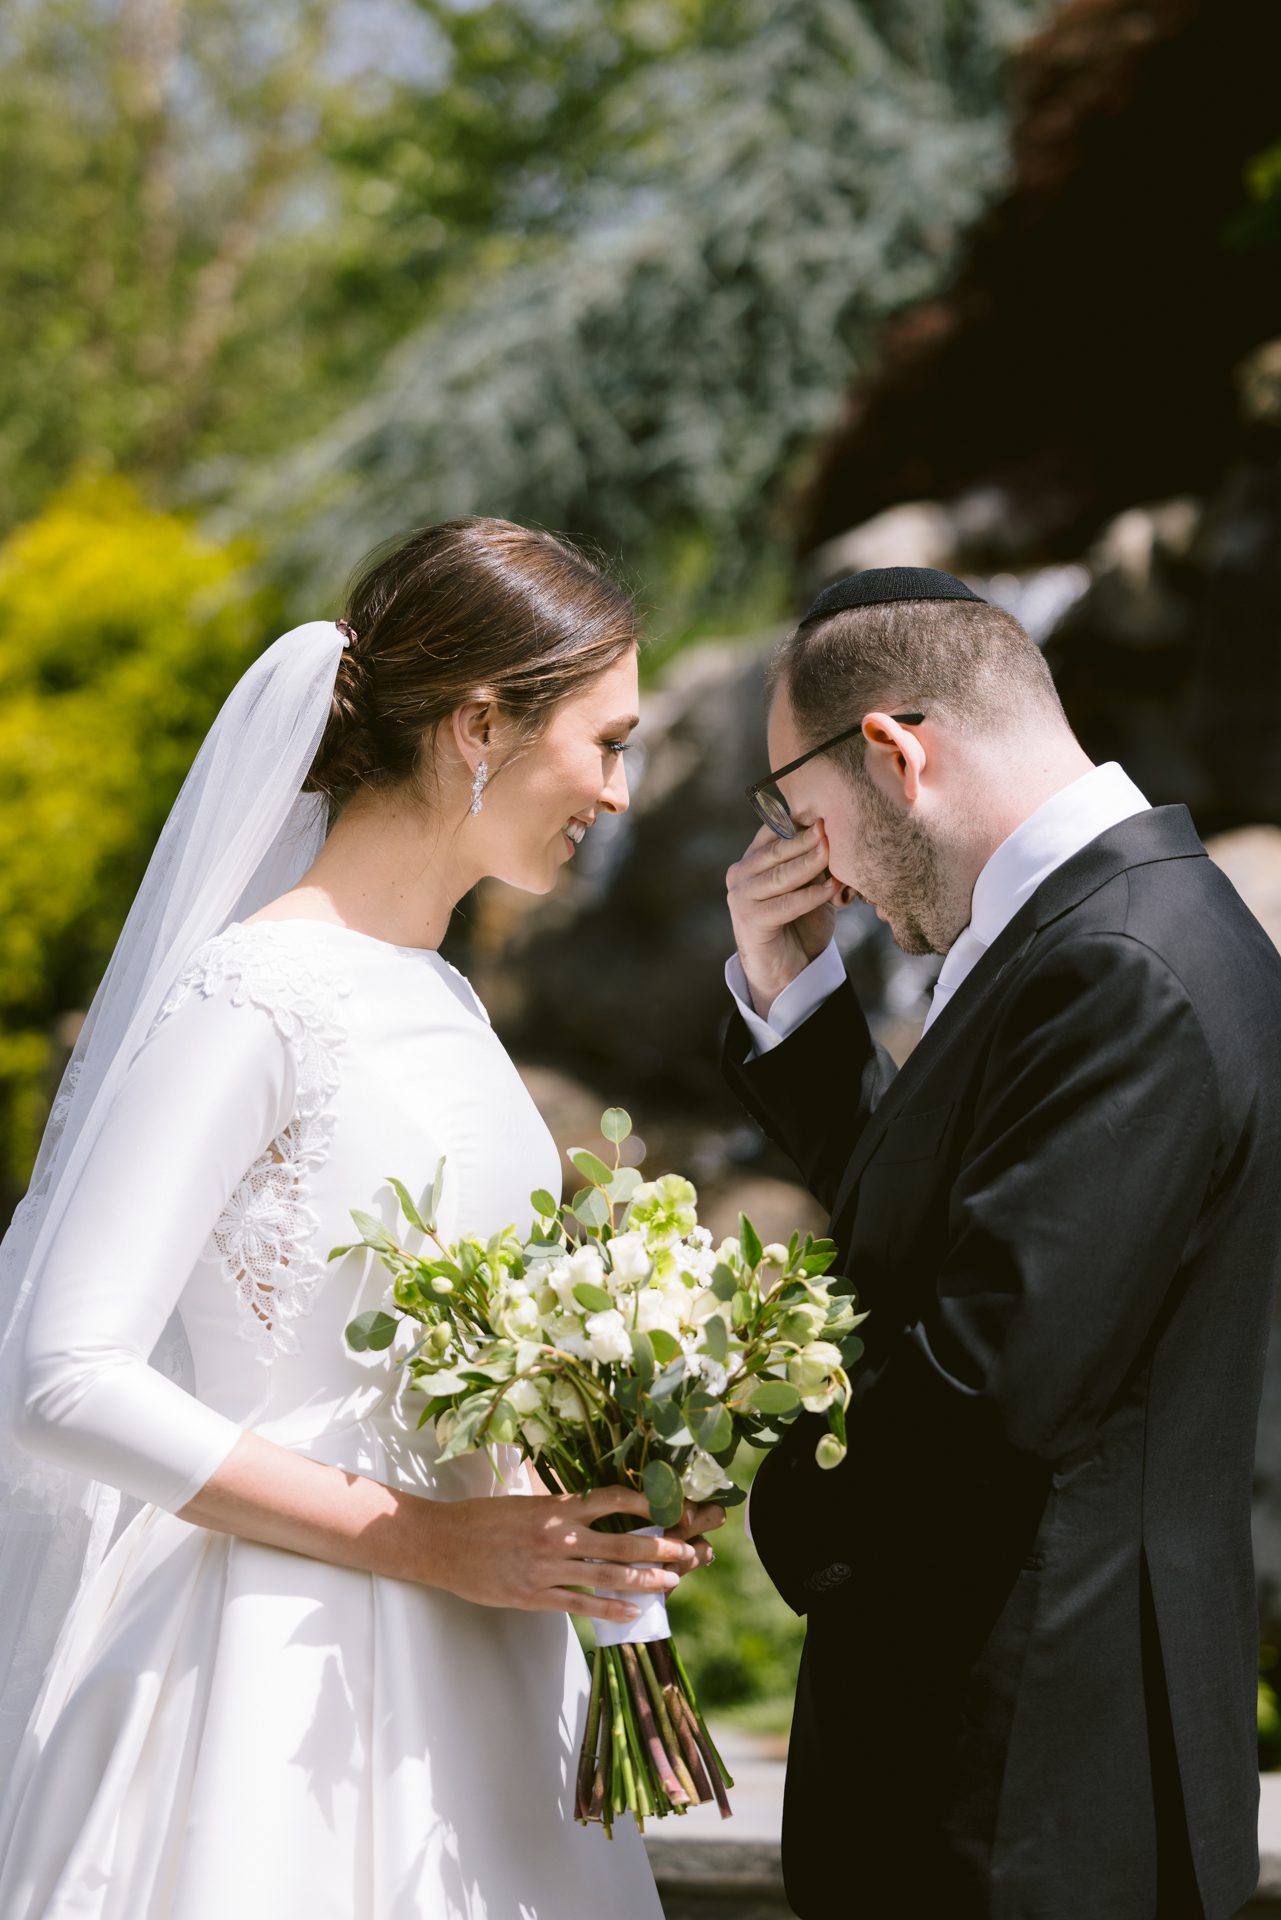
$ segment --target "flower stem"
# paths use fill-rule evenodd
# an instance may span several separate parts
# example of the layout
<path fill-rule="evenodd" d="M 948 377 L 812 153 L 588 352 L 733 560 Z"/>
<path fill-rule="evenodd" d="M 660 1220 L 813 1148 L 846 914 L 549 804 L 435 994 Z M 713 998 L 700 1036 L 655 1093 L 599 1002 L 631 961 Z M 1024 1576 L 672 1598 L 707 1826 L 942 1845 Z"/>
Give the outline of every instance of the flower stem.
<path fill-rule="evenodd" d="M 586 1724 L 577 1778 L 576 1817 L 584 1822 L 588 1817 L 594 1777 L 601 1716 L 603 1669 L 602 1651 L 598 1648 L 593 1656 L 592 1677 Z"/>
<path fill-rule="evenodd" d="M 624 1712 L 618 1673 L 612 1656 L 615 1649 L 607 1648 L 605 1652 L 607 1676 L 610 1693 L 611 1719 L 613 1790 L 612 1796 L 614 1811 L 619 1812 L 635 1807 L 636 1788 L 625 1728 Z"/>
<path fill-rule="evenodd" d="M 683 1795 L 690 1803 L 697 1804 L 702 1797 L 687 1764 L 652 1663 L 649 1648 L 645 1643 L 637 1643 L 634 1656 L 645 1685 L 661 1737 L 662 1748 L 668 1756 Z"/>
<path fill-rule="evenodd" d="M 668 1731 L 669 1744 L 665 1746 L 651 1700 L 648 1695 L 638 1654 L 644 1650 L 626 1642 L 620 1650 L 639 1724 L 639 1728 L 649 1753 L 651 1763 L 668 1798 L 674 1807 L 682 1808 L 696 1799 L 692 1789 L 688 1791 L 675 1770 L 670 1750 L 675 1744 Z"/>

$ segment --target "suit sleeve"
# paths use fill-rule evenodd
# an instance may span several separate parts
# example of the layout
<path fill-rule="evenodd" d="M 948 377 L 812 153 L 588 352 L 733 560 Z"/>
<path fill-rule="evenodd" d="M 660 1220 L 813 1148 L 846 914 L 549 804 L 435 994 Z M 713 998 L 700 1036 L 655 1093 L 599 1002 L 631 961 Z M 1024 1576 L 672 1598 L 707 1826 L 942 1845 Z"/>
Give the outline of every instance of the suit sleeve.
<path fill-rule="evenodd" d="M 738 1012 L 733 1013 L 724 1034 L 722 1068 L 728 1083 L 753 1119 L 795 1164 L 806 1187 L 829 1211 L 863 1127 L 898 1071 L 887 1051 L 875 1042 L 848 977 L 801 1025 L 767 1052 L 753 1057 L 754 1042 Z"/>
<path fill-rule="evenodd" d="M 976 1121 L 952 1194 L 948 1247 L 934 1299 L 920 1322 L 904 1336 L 937 1387 L 986 1401 L 1009 1444 L 1050 1461 L 1088 1441 L 1135 1361 L 1167 1296 L 1206 1197 L 1219 1149 L 1220 1115 L 1213 1059 L 1194 1007 L 1178 978 L 1157 954 L 1130 936 L 1109 932 L 1057 949 L 1026 979 L 1001 1020 L 980 1095 Z"/>
<path fill-rule="evenodd" d="M 50 1245 L 25 1340 L 19 1435 L 27 1449 L 173 1512 L 186 1505 L 231 1450 L 242 1431 L 238 1424 L 150 1367 L 148 1358 L 225 1204 L 245 1172 L 290 1118 L 295 1076 L 291 1056 L 267 1014 L 223 991 L 207 999 L 195 993 L 153 1032 L 130 1064 Z"/>

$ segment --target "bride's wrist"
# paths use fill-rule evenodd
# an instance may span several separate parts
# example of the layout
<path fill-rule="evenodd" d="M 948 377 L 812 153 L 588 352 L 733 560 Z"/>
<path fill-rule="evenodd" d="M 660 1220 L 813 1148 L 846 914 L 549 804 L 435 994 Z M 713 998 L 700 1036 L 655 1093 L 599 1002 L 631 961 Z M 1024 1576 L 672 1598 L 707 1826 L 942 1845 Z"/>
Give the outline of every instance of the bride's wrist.
<path fill-rule="evenodd" d="M 445 1589 L 449 1586 L 447 1576 L 454 1559 L 451 1543 L 454 1518 L 450 1502 L 416 1495 L 405 1495 L 404 1502 L 406 1521 L 403 1562 L 399 1575 L 421 1585 Z"/>

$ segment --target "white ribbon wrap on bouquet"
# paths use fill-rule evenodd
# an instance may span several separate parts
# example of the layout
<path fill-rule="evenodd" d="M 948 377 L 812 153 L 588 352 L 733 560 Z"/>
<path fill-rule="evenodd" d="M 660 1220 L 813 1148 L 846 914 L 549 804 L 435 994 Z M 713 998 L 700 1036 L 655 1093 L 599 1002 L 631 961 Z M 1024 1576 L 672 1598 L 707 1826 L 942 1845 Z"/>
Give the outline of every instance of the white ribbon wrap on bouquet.
<path fill-rule="evenodd" d="M 596 1645 L 600 1647 L 629 1643 L 647 1643 L 668 1639 L 671 1635 L 667 1614 L 665 1595 L 661 1592 L 635 1593 L 597 1589 L 597 1596 L 611 1600 L 626 1599 L 640 1610 L 631 1621 L 592 1619 Z M 661 1536 L 665 1530 L 659 1525 L 650 1525 L 633 1530 L 640 1535 Z"/>

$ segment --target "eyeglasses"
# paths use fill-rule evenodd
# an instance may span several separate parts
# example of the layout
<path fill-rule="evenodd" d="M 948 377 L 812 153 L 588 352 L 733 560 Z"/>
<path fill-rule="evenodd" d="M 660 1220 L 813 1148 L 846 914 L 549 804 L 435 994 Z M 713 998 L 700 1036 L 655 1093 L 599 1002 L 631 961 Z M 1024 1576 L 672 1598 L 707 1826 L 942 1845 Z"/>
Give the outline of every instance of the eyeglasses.
<path fill-rule="evenodd" d="M 745 789 L 746 797 L 763 823 L 784 839 L 795 837 L 798 830 L 782 792 L 768 790 L 776 781 L 795 771 L 811 759 L 862 732 L 862 721 L 812 748 L 786 765 L 771 772 Z M 915 711 L 890 715 L 899 724 L 912 725 L 920 724 L 926 717 L 923 712 Z"/>

